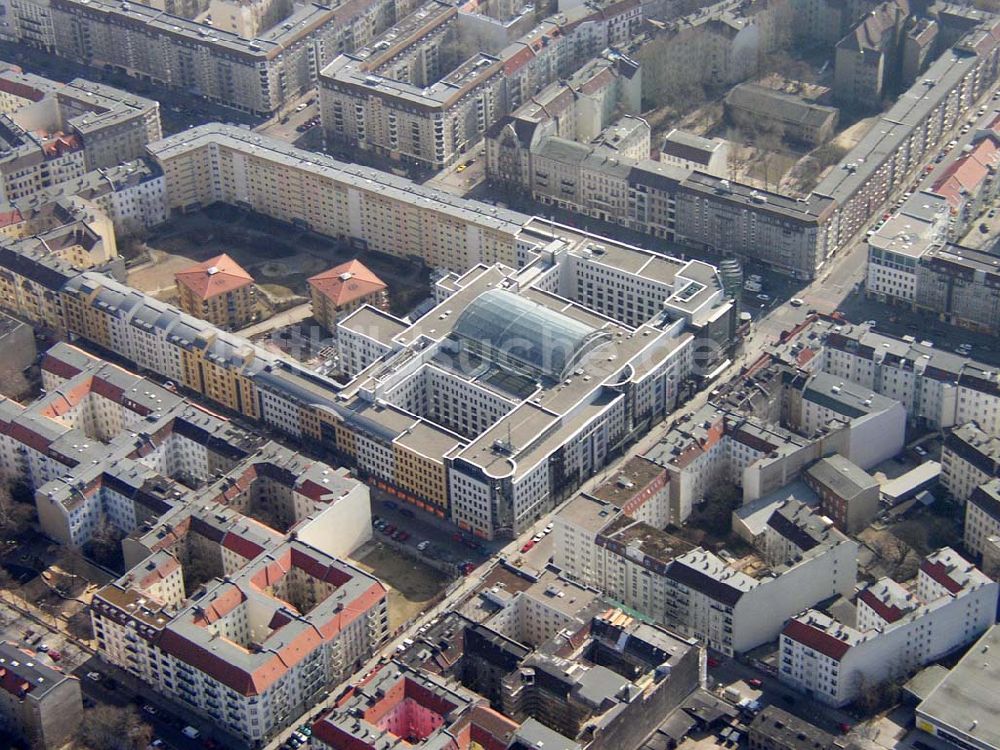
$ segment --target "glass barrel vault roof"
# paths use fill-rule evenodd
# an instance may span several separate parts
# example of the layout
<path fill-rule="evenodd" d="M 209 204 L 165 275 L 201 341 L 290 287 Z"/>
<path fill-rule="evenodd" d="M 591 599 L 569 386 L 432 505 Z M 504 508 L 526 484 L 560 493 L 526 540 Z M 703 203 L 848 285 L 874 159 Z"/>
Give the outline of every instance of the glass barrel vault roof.
<path fill-rule="evenodd" d="M 607 334 L 584 323 L 517 294 L 502 289 L 492 289 L 479 296 L 461 313 L 452 331 L 457 338 L 471 342 L 478 350 L 492 356 L 495 361 L 511 360 L 528 368 L 556 379 L 562 379 L 573 366 L 599 341 L 606 338 Z"/>

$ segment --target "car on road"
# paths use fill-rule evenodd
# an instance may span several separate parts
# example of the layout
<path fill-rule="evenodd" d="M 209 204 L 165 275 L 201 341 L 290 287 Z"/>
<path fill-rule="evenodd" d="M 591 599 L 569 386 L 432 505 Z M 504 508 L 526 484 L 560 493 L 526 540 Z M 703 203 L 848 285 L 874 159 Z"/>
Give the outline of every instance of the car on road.
<path fill-rule="evenodd" d="M 296 112 L 300 112 L 304 110 L 308 105 L 305 103 L 300 103 L 295 109 Z"/>
<path fill-rule="evenodd" d="M 86 674 L 87 678 L 95 682 L 98 682 L 102 680 L 102 674 L 96 671 L 91 671 Z"/>
<path fill-rule="evenodd" d="M 758 689 L 762 687 L 763 681 L 759 678 L 751 678 L 746 681 L 748 686 Z"/>
<path fill-rule="evenodd" d="M 771 301 L 770 295 L 763 293 L 756 295 L 756 299 L 766 303 Z"/>
<path fill-rule="evenodd" d="M 398 530 L 393 538 L 397 541 L 401 542 L 405 542 L 411 537 L 410 533 L 404 530 Z"/>
<path fill-rule="evenodd" d="M 708 657 L 707 662 L 707 666 L 710 668 L 715 668 L 720 666 L 720 661 L 712 657 Z"/>
<path fill-rule="evenodd" d="M 800 298 L 792 298 L 789 300 L 789 304 L 794 307 L 800 307 L 804 305 L 804 301 Z"/>
<path fill-rule="evenodd" d="M 878 321 L 874 319 L 870 319 L 870 320 L 865 321 L 865 325 L 867 325 L 871 327 L 877 326 L 878 325 Z"/>
<path fill-rule="evenodd" d="M 153 706 L 150 704 L 143 704 L 141 710 L 145 713 L 151 716 L 155 716 L 158 712 L 155 706 Z"/>
<path fill-rule="evenodd" d="M 426 551 L 430 545 L 430 540 L 424 540 L 417 545 L 417 549 L 422 552 Z"/>
<path fill-rule="evenodd" d="M 456 168 L 456 172 L 459 173 L 464 172 L 466 168 L 466 164 L 461 164 Z"/>
<path fill-rule="evenodd" d="M 535 545 L 535 541 L 530 540 L 524 544 L 520 549 L 521 553 L 525 553 L 531 550 Z"/>

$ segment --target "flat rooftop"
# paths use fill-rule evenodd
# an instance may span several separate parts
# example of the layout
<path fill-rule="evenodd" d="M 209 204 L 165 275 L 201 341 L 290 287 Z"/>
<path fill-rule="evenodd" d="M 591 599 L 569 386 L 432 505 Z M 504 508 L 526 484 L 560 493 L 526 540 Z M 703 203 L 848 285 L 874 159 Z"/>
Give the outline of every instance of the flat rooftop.
<path fill-rule="evenodd" d="M 917 718 L 925 717 L 942 726 L 964 741 L 973 742 L 985 747 L 1000 747 L 1000 714 L 997 710 L 996 697 L 1000 689 L 1000 661 L 995 657 L 1000 645 L 1000 626 L 994 625 L 973 645 L 958 663 L 916 708 Z"/>

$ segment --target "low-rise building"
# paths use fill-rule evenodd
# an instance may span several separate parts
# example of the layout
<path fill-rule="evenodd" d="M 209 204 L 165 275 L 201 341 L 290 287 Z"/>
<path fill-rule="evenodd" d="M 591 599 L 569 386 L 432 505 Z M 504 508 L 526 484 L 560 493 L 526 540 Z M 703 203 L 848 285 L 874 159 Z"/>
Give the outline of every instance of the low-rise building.
<path fill-rule="evenodd" d="M 0 728 L 38 748 L 46 750 L 58 750 L 75 736 L 83 717 L 83 706 L 79 678 L 65 673 L 45 654 L 25 650 L 10 642 L 1 642 L 0 647 Z"/>
<path fill-rule="evenodd" d="M 221 254 L 174 274 L 179 296 L 178 306 L 182 311 L 225 329 L 235 329 L 243 327 L 255 318 L 257 313 L 254 278 L 227 254 Z"/>
<path fill-rule="evenodd" d="M 833 520 L 838 529 L 852 535 L 861 531 L 872 521 L 879 510 L 879 483 L 869 474 L 839 454 L 818 461 L 803 474 L 804 481 L 820 496 L 822 512 Z"/>
<path fill-rule="evenodd" d="M 366 304 L 378 308 L 384 309 L 388 307 L 388 286 L 360 261 L 355 259 L 336 266 L 309 278 L 313 317 L 321 325 L 329 331 L 337 330 L 340 318 Z"/>
<path fill-rule="evenodd" d="M 732 88 L 725 98 L 726 117 L 736 126 L 751 126 L 773 131 L 792 141 L 800 142 L 813 147 L 823 144 L 834 134 L 840 113 L 836 108 L 813 103 L 768 87 L 750 83 L 742 83 Z"/>
<path fill-rule="evenodd" d="M 1000 586 L 949 548 L 941 548 L 924 559 L 911 590 L 890 579 L 883 579 L 867 587 L 857 597 L 857 625 L 846 624 L 818 611 L 810 610 L 792 619 L 781 633 L 779 679 L 812 698 L 829 705 L 842 706 L 854 700 L 862 690 L 885 681 L 901 677 L 960 648 L 976 638 L 995 622 Z"/>
<path fill-rule="evenodd" d="M 981 750 L 997 750 L 1000 746 L 1000 722 L 994 704 L 994 697 L 1000 687 L 1000 666 L 992 656 L 1000 646 L 1000 626 L 994 625 L 976 642 L 946 676 L 916 708 L 916 728 L 943 740 L 953 747 Z"/>
<path fill-rule="evenodd" d="M 835 737 L 816 726 L 775 706 L 771 705 L 764 708 L 751 722 L 747 736 L 750 750 L 830 750 L 835 747 Z"/>
<path fill-rule="evenodd" d="M 722 178 L 728 177 L 729 172 L 729 143 L 721 138 L 706 138 L 675 128 L 666 134 L 660 148 L 659 160 L 681 168 L 704 172 Z"/>

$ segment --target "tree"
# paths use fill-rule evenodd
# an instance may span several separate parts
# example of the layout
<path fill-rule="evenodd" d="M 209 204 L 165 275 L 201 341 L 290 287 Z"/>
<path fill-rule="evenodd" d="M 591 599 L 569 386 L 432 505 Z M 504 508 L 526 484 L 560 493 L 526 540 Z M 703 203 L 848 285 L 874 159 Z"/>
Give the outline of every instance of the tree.
<path fill-rule="evenodd" d="M 124 566 L 124 559 L 121 547 L 121 542 L 124 537 L 124 533 L 106 521 L 103 525 L 96 529 L 90 540 L 84 545 L 83 550 L 85 555 L 100 565 L 115 570 L 122 570 Z"/>
<path fill-rule="evenodd" d="M 732 512 L 739 507 L 741 500 L 741 494 L 739 488 L 731 482 L 721 481 L 716 484 L 706 492 L 705 503 L 692 514 L 690 524 L 718 538 L 725 538 L 730 534 L 732 527 Z"/>
<path fill-rule="evenodd" d="M 142 720 L 138 710 L 133 706 L 121 707 L 103 704 L 84 711 L 84 717 L 78 734 L 79 742 L 83 747 L 92 750 L 141 750 L 149 744 L 152 738 L 152 728 Z"/>
<path fill-rule="evenodd" d="M 20 539 L 32 529 L 36 518 L 36 513 L 33 501 L 25 502 L 16 497 L 14 489 L 8 480 L 2 479 L 0 483 L 0 537 L 11 540 Z"/>
<path fill-rule="evenodd" d="M 893 706 L 899 702 L 902 690 L 899 682 L 891 679 L 877 682 L 861 676 L 859 683 L 858 696 L 855 701 L 856 706 L 868 717 Z"/>

